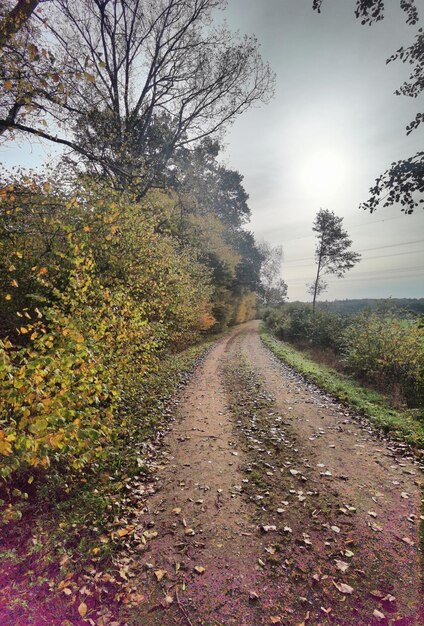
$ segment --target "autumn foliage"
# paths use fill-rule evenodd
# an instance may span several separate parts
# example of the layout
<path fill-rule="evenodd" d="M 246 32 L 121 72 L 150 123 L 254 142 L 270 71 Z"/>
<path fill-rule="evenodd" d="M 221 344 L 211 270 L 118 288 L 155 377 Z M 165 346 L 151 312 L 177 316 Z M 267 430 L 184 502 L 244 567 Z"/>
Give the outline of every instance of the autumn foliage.
<path fill-rule="evenodd" d="M 182 233 L 175 194 L 153 189 L 142 199 L 88 179 L 51 181 L 46 178 L 21 176 L 4 181 L 0 197 L 1 295 L 0 388 L 0 474 L 7 479 L 17 472 L 63 464 L 78 468 L 100 457 L 121 426 L 120 402 L 123 394 L 156 369 L 161 358 L 171 351 L 180 350 L 198 340 L 201 334 L 219 325 L 214 314 L 224 296 L 228 310 L 225 322 L 242 322 L 254 315 L 255 295 L 239 288 L 235 294 L 231 287 L 241 255 L 223 240 L 224 229 L 217 218 L 210 218 L 214 228 L 205 228 L 191 218 Z M 211 269 L 204 261 L 206 250 L 219 261 L 228 273 L 227 285 L 219 287 Z"/>

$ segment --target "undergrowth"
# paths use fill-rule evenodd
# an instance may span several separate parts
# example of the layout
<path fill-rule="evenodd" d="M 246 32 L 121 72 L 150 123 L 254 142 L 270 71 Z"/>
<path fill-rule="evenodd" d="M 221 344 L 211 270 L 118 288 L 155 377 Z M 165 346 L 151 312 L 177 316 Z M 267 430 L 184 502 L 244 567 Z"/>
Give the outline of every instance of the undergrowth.
<path fill-rule="evenodd" d="M 40 475 L 29 485 L 17 482 L 14 489 L 19 491 L 25 488 L 29 496 L 21 511 L 22 517 L 3 526 L 3 536 L 6 537 L 12 525 L 15 546 L 9 546 L 9 553 L 16 548 L 17 556 L 31 543 L 33 554 L 50 554 L 49 560 L 53 561 L 53 554 L 59 555 L 58 562 L 71 564 L 74 571 L 82 570 L 89 563 L 105 566 L 128 538 L 127 533 L 120 536 L 118 529 L 129 528 L 144 494 L 144 484 L 149 482 L 150 466 L 154 463 L 155 449 L 165 431 L 173 412 L 170 398 L 186 380 L 192 370 L 205 353 L 210 345 L 216 341 L 215 337 L 164 359 L 156 372 L 144 377 L 142 382 L 124 397 L 120 407 L 122 422 L 121 428 L 109 446 L 101 461 L 74 472 L 69 471 L 64 476 L 59 467 L 51 467 L 48 474 Z M 2 548 L 8 549 L 7 540 Z"/>

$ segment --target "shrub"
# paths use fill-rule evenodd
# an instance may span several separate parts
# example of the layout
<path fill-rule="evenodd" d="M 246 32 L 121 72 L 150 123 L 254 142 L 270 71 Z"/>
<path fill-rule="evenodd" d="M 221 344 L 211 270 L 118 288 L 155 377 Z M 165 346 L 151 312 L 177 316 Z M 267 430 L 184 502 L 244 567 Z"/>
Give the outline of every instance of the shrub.
<path fill-rule="evenodd" d="M 158 194 L 138 202 L 129 195 L 91 184 L 76 191 L 71 189 L 54 191 L 52 186 L 23 182 L 20 186 L 13 185 L 0 197 L 1 297 L 2 306 L 0 354 L 0 476 L 9 479 L 14 473 L 52 466 L 79 468 L 99 458 L 110 442 L 120 431 L 119 403 L 126 390 L 140 386 L 146 374 L 157 369 L 159 359 L 167 352 L 183 348 L 194 341 L 216 321 L 211 313 L 209 273 L 189 247 L 183 248 L 167 232 L 159 232 L 159 225 L 168 209 L 166 196 L 162 197 L 162 214 L 152 202 L 160 203 Z"/>
<path fill-rule="evenodd" d="M 413 405 L 422 402 L 424 394 L 424 350 L 423 331 L 419 326 L 418 321 L 413 319 L 403 319 L 391 313 L 380 315 L 376 313 L 364 313 L 355 317 L 353 322 L 346 330 L 344 334 L 345 345 L 344 352 L 345 363 L 350 370 L 364 379 L 385 388 L 390 388 L 394 391 L 399 390 L 409 404 Z"/>
<path fill-rule="evenodd" d="M 337 353 L 339 352 L 343 343 L 343 332 L 348 323 L 348 319 L 339 315 L 320 310 L 313 313 L 311 306 L 293 305 L 286 305 L 279 309 L 265 311 L 264 319 L 268 326 L 278 338 L 295 343 L 299 345 L 330 349 Z"/>

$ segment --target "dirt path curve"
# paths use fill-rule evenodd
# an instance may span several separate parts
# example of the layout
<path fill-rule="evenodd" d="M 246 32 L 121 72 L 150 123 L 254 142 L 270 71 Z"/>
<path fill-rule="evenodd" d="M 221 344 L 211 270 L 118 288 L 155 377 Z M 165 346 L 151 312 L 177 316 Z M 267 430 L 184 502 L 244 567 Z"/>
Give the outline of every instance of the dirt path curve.
<path fill-rule="evenodd" d="M 412 461 L 399 456 L 390 444 L 378 439 L 343 408 L 276 360 L 260 341 L 256 321 L 237 328 L 213 347 L 179 399 L 175 426 L 168 434 L 156 492 L 148 501 L 140 517 L 140 528 L 147 540 L 141 555 L 137 583 L 144 597 L 130 623 L 150 626 L 174 624 L 237 625 L 283 624 L 295 625 L 419 624 L 420 590 L 418 536 L 419 514 L 419 469 Z"/>

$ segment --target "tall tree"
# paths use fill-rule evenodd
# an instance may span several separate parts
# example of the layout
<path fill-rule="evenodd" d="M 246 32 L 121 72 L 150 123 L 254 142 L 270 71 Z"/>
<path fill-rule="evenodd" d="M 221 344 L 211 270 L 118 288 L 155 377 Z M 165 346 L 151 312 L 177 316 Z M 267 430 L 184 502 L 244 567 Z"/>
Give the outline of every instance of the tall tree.
<path fill-rule="evenodd" d="M 327 274 L 333 274 L 340 278 L 349 270 L 361 259 L 361 255 L 350 250 L 352 242 L 349 238 L 347 233 L 342 227 L 343 218 L 337 216 L 331 211 L 324 209 L 320 209 L 315 219 L 313 226 L 313 230 L 317 235 L 317 242 L 315 252 L 315 258 L 317 265 L 317 269 L 315 281 L 310 285 L 309 290 L 313 297 L 313 310 L 315 313 L 316 301 L 317 296 L 328 287 L 322 277 Z"/>
<path fill-rule="evenodd" d="M 392 163 L 389 168 L 377 178 L 374 185 L 370 189 L 370 196 L 368 200 L 361 204 L 361 208 L 373 212 L 381 205 L 385 207 L 399 203 L 403 212 L 410 214 L 418 207 L 424 205 L 424 151 L 418 151 L 414 156 Z M 413 67 L 409 78 L 395 91 L 395 95 L 404 95 L 416 98 L 424 92 L 424 34 L 423 29 L 419 28 L 414 41 L 408 48 L 400 47 L 385 63 L 389 63 L 398 60 Z M 385 11 L 385 0 L 356 0 L 355 16 L 360 20 L 362 25 L 370 25 L 383 19 Z M 400 6 L 406 16 L 406 23 L 412 26 L 419 24 L 420 17 L 415 0 L 400 0 Z M 419 127 L 424 119 L 424 112 L 419 112 L 406 128 L 408 135 Z M 313 0 L 313 8 L 320 13 L 323 4 L 323 0 Z"/>
<path fill-rule="evenodd" d="M 64 97 L 59 99 L 45 90 L 39 90 L 31 97 L 31 108 L 49 124 L 44 130 L 31 119 L 24 124 L 15 116 L 4 116 L 0 121 L 0 130 L 17 130 L 43 137 L 71 147 L 102 174 L 127 179 L 138 179 L 143 191 L 151 186 L 166 166 L 174 152 L 184 146 L 192 146 L 209 135 L 217 135 L 240 114 L 259 101 L 266 102 L 273 92 L 274 75 L 259 53 L 257 41 L 253 36 L 241 37 L 213 24 L 213 12 L 225 6 L 225 0 L 54 0 L 47 6 L 44 17 L 35 15 L 44 29 L 48 29 L 46 38 L 61 66 L 60 81 Z"/>

